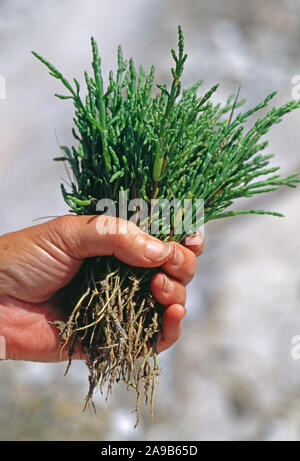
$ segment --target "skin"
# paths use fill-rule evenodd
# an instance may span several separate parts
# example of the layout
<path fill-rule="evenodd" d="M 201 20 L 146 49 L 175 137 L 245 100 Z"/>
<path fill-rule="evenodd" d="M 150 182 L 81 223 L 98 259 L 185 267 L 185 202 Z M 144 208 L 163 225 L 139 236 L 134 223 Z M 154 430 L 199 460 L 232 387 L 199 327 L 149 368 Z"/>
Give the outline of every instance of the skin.
<path fill-rule="evenodd" d="M 65 216 L 46 223 L 0 236 L 0 336 L 5 338 L 7 359 L 24 360 L 43 362 L 54 362 L 67 359 L 67 352 L 59 353 L 58 334 L 56 327 L 48 322 L 56 320 L 66 320 L 67 313 L 64 309 L 63 288 L 74 278 L 85 258 L 104 255 L 113 255 L 122 261 L 134 266 L 145 267 L 161 267 L 162 271 L 156 274 L 152 279 L 151 288 L 154 295 L 159 302 L 166 307 L 163 322 L 163 332 L 158 344 L 158 352 L 168 349 L 179 338 L 185 313 L 186 285 L 193 278 L 196 266 L 196 256 L 202 253 L 204 246 L 204 241 L 200 233 L 188 238 L 184 245 L 173 243 L 165 244 L 138 229 L 134 224 L 117 218 L 98 216 Z M 103 234 L 103 226 L 117 225 L 124 233 L 120 234 Z M 82 358 L 79 347 L 74 358 Z"/>

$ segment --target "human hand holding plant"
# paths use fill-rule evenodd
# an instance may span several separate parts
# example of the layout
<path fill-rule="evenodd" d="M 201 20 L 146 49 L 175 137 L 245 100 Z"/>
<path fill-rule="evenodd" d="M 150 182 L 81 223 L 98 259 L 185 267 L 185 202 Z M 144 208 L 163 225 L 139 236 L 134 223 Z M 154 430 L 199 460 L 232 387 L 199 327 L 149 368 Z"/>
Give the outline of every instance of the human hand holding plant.
<path fill-rule="evenodd" d="M 166 307 L 164 315 L 162 336 L 158 344 L 158 352 L 165 350 L 178 339 L 181 329 L 181 321 L 185 314 L 185 286 L 193 277 L 195 269 L 195 254 L 200 254 L 203 250 L 203 238 L 199 235 L 184 246 L 176 243 L 165 244 L 151 236 L 144 233 L 133 224 L 118 220 L 121 225 L 128 225 L 128 234 L 100 235 L 97 230 L 97 221 L 105 219 L 113 220 L 117 218 L 100 216 L 65 216 L 46 223 L 2 236 L 0 242 L 0 334 L 5 338 L 7 359 L 11 359 L 50 362 L 68 359 L 68 354 L 65 348 L 60 355 L 57 328 L 48 321 L 65 321 L 69 312 L 64 303 L 63 288 L 72 280 L 79 270 L 85 258 L 113 254 L 122 261 L 133 266 L 148 267 L 162 266 L 162 270 L 155 274 L 152 280 L 152 291 L 157 301 Z M 79 349 L 74 358 L 81 359 L 82 353 Z M 175 246 L 177 246 L 175 259 Z"/>

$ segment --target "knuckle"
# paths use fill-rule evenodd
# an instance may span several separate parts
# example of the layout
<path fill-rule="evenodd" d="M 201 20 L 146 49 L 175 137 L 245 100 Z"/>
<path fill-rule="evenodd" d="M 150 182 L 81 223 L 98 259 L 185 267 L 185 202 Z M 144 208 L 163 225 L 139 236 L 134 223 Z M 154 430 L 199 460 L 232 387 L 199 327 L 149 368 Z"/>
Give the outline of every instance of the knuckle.
<path fill-rule="evenodd" d="M 74 216 L 65 215 L 56 219 L 52 222 L 51 231 L 49 234 L 49 238 L 54 241 L 55 245 L 62 249 L 67 251 L 68 253 L 77 254 L 77 250 L 79 251 L 80 244 L 79 231 L 78 227 L 75 224 Z"/>
<path fill-rule="evenodd" d="M 73 227 L 73 217 L 69 215 L 64 215 L 52 221 L 52 223 L 59 232 L 64 233 L 70 233 L 70 232 Z"/>

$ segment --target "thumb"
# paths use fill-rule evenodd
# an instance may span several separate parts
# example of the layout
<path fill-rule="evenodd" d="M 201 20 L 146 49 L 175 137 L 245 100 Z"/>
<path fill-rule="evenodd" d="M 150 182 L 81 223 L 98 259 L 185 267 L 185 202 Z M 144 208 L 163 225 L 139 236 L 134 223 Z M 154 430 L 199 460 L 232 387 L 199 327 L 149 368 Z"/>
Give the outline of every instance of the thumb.
<path fill-rule="evenodd" d="M 146 267 L 153 267 L 162 265 L 167 259 L 171 250 L 171 246 L 142 231 L 133 223 L 122 219 L 104 215 L 99 216 L 65 216 L 46 223 L 40 226 L 48 226 L 47 233 L 51 234 L 51 243 L 70 256 L 79 260 L 91 257 L 100 256 L 113 255 L 125 263 L 135 266 Z"/>

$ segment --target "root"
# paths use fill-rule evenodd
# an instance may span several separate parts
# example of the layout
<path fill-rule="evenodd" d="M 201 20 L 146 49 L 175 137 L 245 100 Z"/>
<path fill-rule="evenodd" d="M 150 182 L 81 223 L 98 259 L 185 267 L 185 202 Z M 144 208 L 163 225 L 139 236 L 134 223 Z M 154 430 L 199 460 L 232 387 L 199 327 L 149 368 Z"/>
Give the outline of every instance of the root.
<path fill-rule="evenodd" d="M 142 387 L 146 403 L 150 400 L 150 411 L 153 420 L 153 409 L 156 378 L 159 373 L 157 362 L 156 344 L 161 328 L 162 307 L 155 301 L 150 290 L 150 282 L 153 275 L 152 271 L 128 266 L 113 257 L 108 257 L 88 260 L 77 277 L 71 285 L 69 291 L 75 306 L 67 322 L 57 324 L 61 346 L 61 350 L 68 345 L 69 351 L 69 361 L 66 372 L 69 370 L 75 346 L 79 342 L 86 357 L 86 362 L 89 369 L 89 390 L 85 399 L 84 411 L 92 400 L 94 390 L 99 386 L 101 393 L 106 385 L 106 400 L 112 391 L 113 383 L 122 381 L 130 388 L 135 389 L 137 394 L 136 415 L 136 428 L 140 418 L 140 405 L 142 397 Z M 74 302 L 77 297 L 78 302 Z"/>

